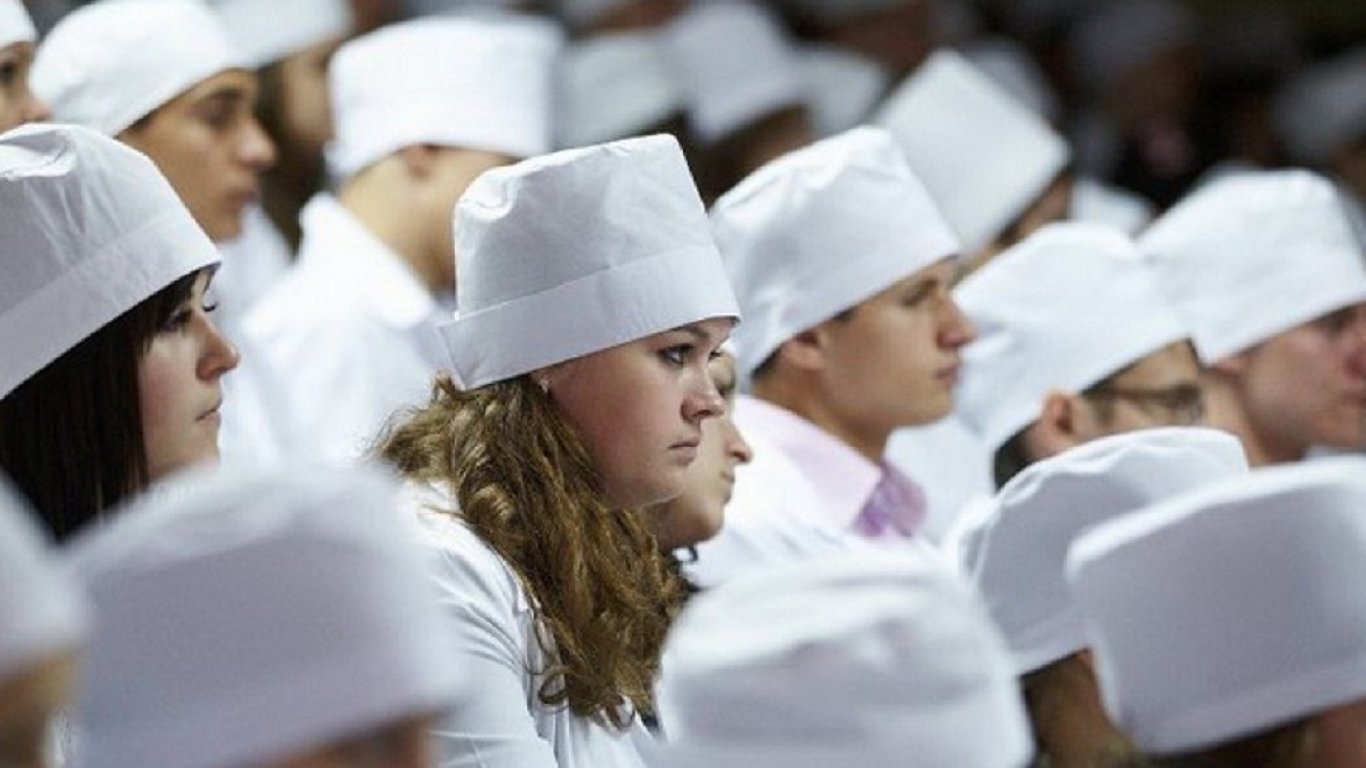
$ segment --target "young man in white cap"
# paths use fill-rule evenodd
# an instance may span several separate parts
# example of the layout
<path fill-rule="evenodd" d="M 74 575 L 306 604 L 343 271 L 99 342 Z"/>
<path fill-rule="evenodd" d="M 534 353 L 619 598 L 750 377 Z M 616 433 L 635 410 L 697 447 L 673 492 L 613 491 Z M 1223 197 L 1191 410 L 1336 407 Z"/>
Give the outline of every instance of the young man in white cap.
<path fill-rule="evenodd" d="M 1301 460 L 1314 445 L 1353 450 L 1366 444 L 1366 270 L 1361 243 L 1353 237 L 1339 193 L 1328 180 L 1303 170 L 1237 174 L 1214 182 L 1192 194 L 1157 221 L 1138 242 L 1142 252 L 1155 269 L 1162 289 L 1182 316 L 1204 368 L 1202 378 L 1211 424 L 1239 435 L 1253 466 Z"/>
<path fill-rule="evenodd" d="M 1196 490 L 1090 531 L 1072 546 L 1068 560 L 1068 578 L 1090 635 L 1106 711 L 1154 767 L 1271 768 L 1288 765 L 1339 768 L 1366 765 L 1366 604 L 1356 595 L 1366 557 L 1366 461 L 1353 457 L 1272 468 Z"/>
<path fill-rule="evenodd" d="M 24 122 L 44 120 L 50 115 L 46 105 L 31 92 L 29 86 L 29 71 L 33 60 L 36 31 L 20 0 L 0 0 L 0 133 Z"/>
<path fill-rule="evenodd" d="M 550 150 L 551 75 L 560 35 L 547 22 L 517 17 L 425 18 L 384 28 L 343 45 L 332 60 L 329 81 L 336 128 L 328 159 L 341 181 L 336 194 L 320 193 L 305 207 L 302 218 L 304 238 L 297 267 L 255 308 L 245 327 L 292 419 L 289 451 L 328 460 L 350 460 L 365 452 L 395 410 L 422 402 L 436 372 L 451 367 L 434 325 L 447 311 L 457 280 L 451 216 L 456 201 L 473 179 L 485 170 Z"/>
<path fill-rule="evenodd" d="M 684 611 L 670 637 L 660 687 L 660 715 L 666 740 L 656 765 L 669 768 L 797 768 L 933 766 L 960 768 L 1024 768 L 1033 752 L 1029 729 L 1005 645 L 972 592 L 937 563 L 898 552 L 835 552 L 751 575 L 699 596 Z"/>
<path fill-rule="evenodd" d="M 72 713 L 78 764 L 90 767 L 222 768 L 244 765 L 290 768 L 372 765 L 387 768 L 430 768 L 436 765 L 425 728 L 466 691 L 464 671 L 450 652 L 451 638 L 423 568 L 423 556 L 398 512 L 399 492 L 390 479 L 371 469 L 328 470 L 293 465 L 268 472 L 199 473 L 188 477 L 69 546 L 67 563 L 89 592 L 96 631 L 90 640 L 83 690 Z"/>
<path fill-rule="evenodd" d="M 1214 429 L 1176 427 L 1140 430 L 1099 439 L 1036 463 L 1009 482 L 963 536 L 959 560 L 961 571 L 984 599 L 991 616 L 1007 641 L 1029 711 L 1041 755 L 1056 768 L 1087 768 L 1100 764 L 1126 742 L 1104 713 L 1088 642 L 1080 615 L 1066 583 L 1065 560 L 1070 543 L 1084 531 L 1180 493 L 1227 478 L 1247 475 L 1248 467 L 1239 442 L 1229 434 Z"/>
<path fill-rule="evenodd" d="M 888 437 L 895 428 L 940 419 L 952 409 L 961 348 L 974 332 L 949 295 L 959 245 L 885 130 L 860 128 L 820 142 L 770 163 L 717 202 L 711 222 L 747 319 L 735 335 L 742 379 L 751 381 L 752 396 L 738 399 L 735 423 L 755 447 L 755 462 L 738 470 L 735 497 L 719 537 L 701 546 L 692 575 L 705 585 L 716 584 L 769 558 L 785 559 L 865 537 L 915 542 L 925 509 L 916 484 L 880 460 Z"/>
<path fill-rule="evenodd" d="M 87 636 L 88 607 L 76 581 L 62 569 L 32 520 L 33 511 L 0 475 L 0 765 L 40 768 L 49 764 L 46 756 L 49 730 L 56 714 L 66 708 L 73 692 L 79 653 Z"/>

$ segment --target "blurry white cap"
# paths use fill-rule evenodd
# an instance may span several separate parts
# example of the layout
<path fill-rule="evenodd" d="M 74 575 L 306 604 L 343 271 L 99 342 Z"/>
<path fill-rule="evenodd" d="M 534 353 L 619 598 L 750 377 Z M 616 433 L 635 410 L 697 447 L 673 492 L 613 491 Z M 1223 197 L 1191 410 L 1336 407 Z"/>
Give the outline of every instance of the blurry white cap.
<path fill-rule="evenodd" d="M 1158 289 L 1151 270 L 1128 237 L 1106 226 L 1076 222 L 1050 224 L 998 256 L 960 283 L 953 297 L 977 328 L 978 338 L 963 349 L 963 369 L 957 404 L 957 415 L 982 438 L 984 447 L 991 453 L 1037 418 L 1049 391 L 1079 392 L 1169 344 L 1185 339 L 1189 335 Z"/>
<path fill-rule="evenodd" d="M 886 71 L 875 61 L 852 51 L 831 46 L 810 46 L 799 52 L 801 72 L 805 90 L 807 111 L 813 128 L 819 136 L 826 137 L 850 129 L 866 120 L 890 84 L 890 78 Z"/>
<path fill-rule="evenodd" d="M 1043 667 L 1087 647 L 1084 625 L 1065 579 L 1065 562 L 1069 544 L 1087 529 L 1186 491 L 1250 471 L 1240 441 L 1226 432 L 1204 428 L 1168 427 L 1129 432 L 1095 440 L 1029 466 L 1004 486 L 993 501 L 991 514 L 975 518 L 962 539 L 961 568 L 984 600 L 997 627 L 1003 632 L 1021 675 Z"/>
<path fill-rule="evenodd" d="M 226 70 L 250 67 L 250 61 L 235 46 L 218 16 L 199 0 L 100 0 L 70 12 L 57 23 L 39 46 L 30 77 L 32 89 L 51 109 L 54 121 L 84 125 L 113 137 L 200 82 Z"/>
<path fill-rule="evenodd" d="M 561 34 L 551 23 L 532 17 L 490 15 L 423 18 L 387 26 L 344 44 L 333 57 L 328 72 L 335 135 L 327 150 L 330 167 L 342 179 L 407 146 L 427 144 L 495 152 L 518 158 L 539 155 L 551 149 L 552 72 L 561 46 Z"/>
<path fill-rule="evenodd" d="M 663 59 L 658 34 L 653 32 L 628 32 L 598 35 L 570 45 L 566 50 L 558 72 L 558 97 L 556 116 L 556 144 L 563 148 L 583 146 L 627 137 L 657 126 L 681 111 L 683 105 L 681 93 Z"/>
<path fill-rule="evenodd" d="M 1353 303 L 1366 301 L 1366 273 L 1361 244 L 1355 239 L 1337 189 L 1325 179 L 1305 170 L 1243 172 L 1224 176 L 1195 191 L 1154 222 L 1139 240 L 1139 248 L 1153 266 L 1163 291 L 1182 316 L 1201 360 L 1208 365 L 1244 350 L 1272 336 Z"/>
<path fill-rule="evenodd" d="M 1139 195 L 1088 176 L 1082 176 L 1075 180 L 1069 208 L 1069 219 L 1107 225 L 1132 237 L 1136 236 L 1145 229 L 1152 220 L 1153 214 L 1152 204 Z"/>
<path fill-rule="evenodd" d="M 889 768 L 908 764 L 962 768 L 1019 768 L 1027 763 L 1034 749 L 1010 660 L 996 631 L 972 593 L 940 564 L 905 552 L 861 550 L 828 555 L 753 574 L 700 596 L 684 611 L 669 638 L 660 688 L 660 712 L 670 740 L 668 765 L 731 768 L 819 768 L 858 765 L 867 768 Z"/>
<path fill-rule="evenodd" d="M 1068 578 L 1086 621 L 1105 707 L 1111 718 L 1145 753 L 1162 754 L 1192 751 L 1252 734 L 1340 705 L 1366 699 L 1366 603 L 1356 593 L 1366 574 L 1366 460 L 1356 457 L 1325 459 L 1266 469 L 1188 493 L 1095 529 L 1075 542 L 1068 559 Z"/>
<path fill-rule="evenodd" d="M 1041 196 L 1069 161 L 1069 149 L 1063 140 L 1052 128 L 955 51 L 941 50 L 934 54 L 901 84 L 876 115 L 875 122 L 892 130 L 915 174 L 923 181 L 968 252 L 979 250 L 997 237 Z"/>
<path fill-rule="evenodd" d="M 35 28 L 21 0 L 0 0 L 0 48 L 19 42 L 35 42 L 37 37 Z"/>
<path fill-rule="evenodd" d="M 1094 90 L 1112 89 L 1139 67 L 1172 49 L 1194 42 L 1196 33 L 1196 18 L 1181 0 L 1103 0 L 1073 28 L 1069 42 L 1074 70 L 1085 84 Z"/>
<path fill-rule="evenodd" d="M 1036 114 L 1053 124 L 1060 116 L 1060 107 L 1057 93 L 1042 70 L 1025 47 L 1016 41 L 1002 37 L 981 38 L 966 45 L 961 53 L 984 74 Z"/>
<path fill-rule="evenodd" d="M 164 178 L 145 156 L 96 132 L 76 126 L 43 124 L 18 127 L 0 137 L 0 263 L 6 267 L 0 290 L 0 398 L 7 394 L 93 333 L 179 278 L 219 261 L 219 254 Z"/>
<path fill-rule="evenodd" d="M 693 4 L 669 24 L 664 33 L 665 53 L 683 93 L 690 125 L 703 142 L 715 142 L 782 108 L 802 105 L 804 96 L 799 64 L 783 29 L 770 12 L 746 0 L 714 0 Z"/>
<path fill-rule="evenodd" d="M 1307 70 L 1291 81 L 1278 96 L 1274 111 L 1275 125 L 1291 153 L 1301 162 L 1325 166 L 1339 149 L 1366 138 L 1366 47 L 1359 47 L 1339 57 Z"/>
<path fill-rule="evenodd" d="M 393 483 L 373 470 L 293 467 L 266 472 L 190 473 L 72 543 L 69 562 L 90 593 L 97 629 L 89 645 L 83 688 L 73 715 L 81 766 L 91 768 L 143 765 L 165 768 L 210 768 L 264 764 L 411 716 L 441 711 L 460 694 L 463 675 L 450 652 L 447 624 L 424 569 L 424 553 L 404 526 Z"/>
<path fill-rule="evenodd" d="M 472 183 L 454 210 L 458 280 L 456 317 L 441 328 L 454 363 L 456 382 L 468 390 L 705 319 L 740 315 L 719 254 L 709 231 L 705 212 L 677 140 L 659 135 L 555 153 L 486 172 Z"/>
<path fill-rule="evenodd" d="M 345 37 L 352 32 L 354 20 L 349 0 L 290 0 L 286 3 L 275 0 L 211 0 L 213 7 L 221 16 L 232 38 L 254 66 L 261 67 L 320 43 Z"/>
<path fill-rule="evenodd" d="M 747 321 L 734 332 L 741 373 L 746 377 L 788 339 L 869 298 L 919 270 L 956 254 L 959 245 L 922 186 L 906 165 L 891 137 L 882 128 L 860 127 L 788 154 L 756 171 L 716 202 L 711 213 L 713 231 Z"/>
<path fill-rule="evenodd" d="M 32 511 L 7 481 L 0 476 L 0 683 L 54 654 L 77 649 L 86 637 L 88 607 L 78 585 L 60 567 L 48 542 L 35 524 Z"/>

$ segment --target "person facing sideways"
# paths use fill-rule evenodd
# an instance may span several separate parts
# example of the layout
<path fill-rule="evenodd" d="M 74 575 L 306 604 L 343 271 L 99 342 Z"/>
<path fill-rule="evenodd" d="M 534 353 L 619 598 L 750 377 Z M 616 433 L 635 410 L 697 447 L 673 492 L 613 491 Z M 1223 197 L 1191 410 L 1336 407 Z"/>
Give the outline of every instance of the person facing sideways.
<path fill-rule="evenodd" d="M 1366 270 L 1361 242 L 1355 240 L 1337 192 L 1329 181 L 1305 170 L 1239 173 L 1208 184 L 1167 212 L 1139 240 L 1140 250 L 1156 270 L 1161 287 L 1184 318 L 1203 367 L 1202 382 L 1209 408 L 1209 423 L 1239 435 L 1253 466 L 1301 460 L 1314 445 L 1351 449 L 1366 445 Z"/>
<path fill-rule="evenodd" d="M 1065 221 L 1045 227 L 962 282 L 954 295 L 981 330 L 979 340 L 964 353 L 964 377 L 957 415 L 978 438 L 982 453 L 972 459 L 990 466 L 998 489 L 1028 465 L 1099 437 L 1153 426 L 1189 426 L 1203 417 L 1198 370 L 1185 327 L 1158 289 L 1154 276 L 1128 237 L 1104 225 Z"/>
<path fill-rule="evenodd" d="M 143 155 L 85 128 L 35 124 L 15 129 L 0 138 L 0 216 L 5 234 L 0 246 L 6 277 L 0 284 L 0 464 L 30 501 L 51 532 L 61 540 L 114 506 L 188 464 L 216 459 L 222 377 L 238 364 L 237 350 L 217 331 L 206 296 L 219 255 L 154 165 Z"/>
<path fill-rule="evenodd" d="M 32 93 L 29 86 L 29 72 L 33 60 L 36 31 L 22 3 L 18 0 L 0 0 L 0 133 L 23 123 L 46 120 L 51 116 L 47 106 Z"/>
<path fill-rule="evenodd" d="M 1114 764 L 1166 768 L 1345 768 L 1366 763 L 1366 606 L 1355 595 L 1366 556 L 1366 459 L 1340 457 L 1264 469 L 1197 489 L 1089 531 L 1071 547 L 1067 577 L 1091 639 L 1104 705 L 1112 721 L 1128 734 L 1138 754 Z"/>
<path fill-rule="evenodd" d="M 53 27 L 38 50 L 32 73 L 32 87 L 51 107 L 53 120 L 85 126 L 115 138 L 150 156 L 207 235 L 216 242 L 229 240 L 242 233 L 244 209 L 258 197 L 259 175 L 274 162 L 275 149 L 252 113 L 257 87 L 255 75 L 212 11 L 196 0 L 100 0 L 72 11 Z"/>
<path fill-rule="evenodd" d="M 975 333 L 949 294 L 958 244 L 884 130 L 865 127 L 846 132 L 788 155 L 758 171 L 716 203 L 711 223 L 748 321 L 735 335 L 741 378 L 752 381 L 752 395 L 737 398 L 734 422 L 755 446 L 755 462 L 738 470 L 735 497 L 719 536 L 699 548 L 699 559 L 688 572 L 702 587 L 718 584 L 736 573 L 765 563 L 871 539 L 915 542 L 924 507 L 915 483 L 880 461 L 888 435 L 899 426 L 935 421 L 952 409 L 961 348 Z"/>
<path fill-rule="evenodd" d="M 175 479 L 164 494 L 150 494 L 116 519 L 75 539 L 65 554 L 66 564 L 89 592 L 95 630 L 88 643 L 82 688 L 70 713 L 75 740 L 73 764 L 94 768 L 155 765 L 161 768 L 435 768 L 427 727 L 459 696 L 470 695 L 459 660 L 452 655 L 443 616 L 423 569 L 422 552 L 402 524 L 397 483 L 372 468 L 337 470 L 288 464 L 270 470 L 230 471 L 208 468 Z"/>
<path fill-rule="evenodd" d="M 686 590 L 651 532 L 648 508 L 681 495 L 702 443 L 703 425 L 726 409 L 708 367 L 739 315 L 699 197 L 676 139 L 660 135 L 555 153 L 484 173 L 470 186 L 456 208 L 457 312 L 441 329 L 454 362 L 454 378 L 438 376 L 431 401 L 391 427 L 378 452 L 410 480 L 415 518 L 437 558 L 432 575 L 457 637 L 451 652 L 469 672 L 479 694 L 460 704 L 436 730 L 444 763 L 484 767 L 639 766 L 640 713 L 649 713 L 664 634 Z"/>
<path fill-rule="evenodd" d="M 668 641 L 659 696 L 665 741 L 653 750 L 658 768 L 847 768 L 890 768 L 913 765 L 971 768 L 1024 768 L 1033 752 L 1028 723 L 1004 643 L 970 590 L 936 561 L 900 551 L 834 551 L 747 574 L 695 598 L 680 617 Z"/>
<path fill-rule="evenodd" d="M 0 477 L 0 764 L 17 768 L 45 768 L 50 765 L 47 745 L 55 715 L 69 704 L 75 684 L 77 661 L 88 635 L 88 606 L 75 580 L 63 571 L 34 522 L 32 511 L 7 481 Z"/>
<path fill-rule="evenodd" d="M 435 373 L 451 366 L 436 327 L 457 281 L 451 211 L 471 181 L 485 170 L 548 151 L 550 143 L 551 68 L 561 40 L 550 24 L 516 16 L 420 19 L 386 27 L 343 44 L 332 60 L 328 78 L 336 130 L 328 157 L 341 182 L 337 194 L 319 193 L 305 207 L 302 218 L 303 242 L 297 265 L 253 310 L 244 329 L 293 424 L 288 452 L 329 461 L 350 461 L 362 456 L 393 411 L 424 401 Z"/>
<path fill-rule="evenodd" d="M 662 551 L 667 552 L 690 548 L 716 535 L 722 525 L 725 507 L 733 493 L 737 468 L 752 461 L 752 450 L 733 422 L 731 413 L 738 384 L 735 359 L 731 351 L 724 349 L 710 362 L 711 376 L 718 391 L 727 404 L 727 411 L 704 422 L 697 457 L 687 470 L 684 492 L 678 497 L 649 509 L 650 526 Z"/>
<path fill-rule="evenodd" d="M 1041 757 L 1054 768 L 1090 768 L 1123 751 L 1124 738 L 1105 716 L 1096 683 L 1094 661 L 1078 610 L 1067 586 L 1064 568 L 1068 545 L 1084 531 L 1184 491 L 1249 472 L 1239 441 L 1227 433 L 1207 428 L 1169 427 L 1134 431 L 1095 440 L 1036 463 L 1008 482 L 964 535 L 957 556 L 960 571 L 981 596 L 1010 649 Z"/>

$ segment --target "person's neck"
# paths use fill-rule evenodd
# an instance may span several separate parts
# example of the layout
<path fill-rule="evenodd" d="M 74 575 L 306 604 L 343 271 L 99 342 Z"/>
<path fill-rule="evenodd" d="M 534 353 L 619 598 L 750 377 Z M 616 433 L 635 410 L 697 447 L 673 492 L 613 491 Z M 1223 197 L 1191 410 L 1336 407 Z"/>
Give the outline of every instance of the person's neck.
<path fill-rule="evenodd" d="M 1089 768 L 1103 763 L 1105 753 L 1124 744 L 1124 737 L 1111 723 L 1105 713 L 1094 674 L 1079 658 L 1073 658 L 1059 662 L 1064 666 L 1049 674 L 1046 682 L 1029 695 L 1030 714 L 1041 755 L 1046 756 L 1050 768 Z"/>
<path fill-rule="evenodd" d="M 842 442 L 875 464 L 881 462 L 891 430 L 852 424 L 831 407 L 829 400 L 811 388 L 793 385 L 787 381 L 766 379 L 754 384 L 754 396 L 790 411 L 815 425 Z"/>
<path fill-rule="evenodd" d="M 1206 422 L 1208 426 L 1230 432 L 1240 439 L 1251 467 L 1258 467 L 1299 461 L 1307 455 L 1308 447 L 1279 439 L 1273 430 L 1259 427 L 1255 419 L 1249 413 L 1234 383 L 1226 375 L 1207 370 L 1202 376 L 1202 384 L 1206 405 Z"/>
<path fill-rule="evenodd" d="M 430 227 L 422 226 L 426 222 L 414 221 L 414 212 L 421 212 L 422 208 L 400 189 L 380 178 L 362 178 L 348 183 L 337 193 L 338 201 L 353 217 L 402 261 L 433 294 L 453 291 L 448 262 L 454 260 L 449 254 L 441 253 L 441 248 L 432 236 Z"/>

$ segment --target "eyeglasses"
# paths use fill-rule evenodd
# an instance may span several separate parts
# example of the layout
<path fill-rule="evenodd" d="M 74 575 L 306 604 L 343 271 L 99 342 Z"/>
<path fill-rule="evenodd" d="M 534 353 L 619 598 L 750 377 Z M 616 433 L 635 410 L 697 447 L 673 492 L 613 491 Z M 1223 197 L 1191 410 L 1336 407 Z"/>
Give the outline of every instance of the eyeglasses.
<path fill-rule="evenodd" d="M 1165 388 L 1131 388 L 1102 385 L 1086 391 L 1085 396 L 1089 398 L 1127 400 L 1149 413 L 1159 411 L 1167 417 L 1164 421 L 1176 425 L 1195 425 L 1203 420 L 1205 413 L 1205 404 L 1202 390 L 1198 384 L 1187 383 Z"/>

